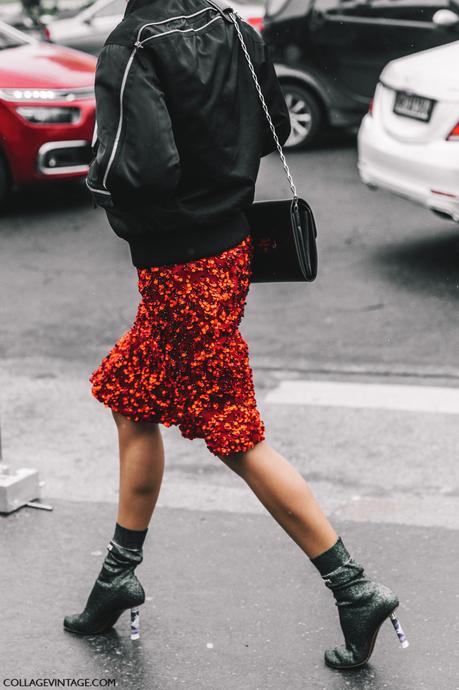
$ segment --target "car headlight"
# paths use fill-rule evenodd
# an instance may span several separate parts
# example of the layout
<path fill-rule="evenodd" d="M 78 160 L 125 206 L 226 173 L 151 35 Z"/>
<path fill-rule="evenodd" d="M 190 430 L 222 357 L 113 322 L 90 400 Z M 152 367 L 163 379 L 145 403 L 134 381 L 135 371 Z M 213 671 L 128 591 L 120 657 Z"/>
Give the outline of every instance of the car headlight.
<path fill-rule="evenodd" d="M 55 90 L 49 89 L 0 89 L 0 96 L 6 100 L 17 101 L 56 100 L 57 94 Z"/>
<path fill-rule="evenodd" d="M 41 101 L 47 102 L 52 101 L 73 101 L 76 99 L 81 99 L 94 98 L 94 85 L 87 85 L 89 86 L 67 89 L 15 88 L 5 89 L 0 87 L 0 100 L 23 103 Z"/>
<path fill-rule="evenodd" d="M 72 124 L 78 121 L 80 117 L 80 111 L 78 108 L 62 107 L 21 106 L 16 108 L 17 113 L 30 122 L 36 124 L 59 124 L 70 123 Z"/>

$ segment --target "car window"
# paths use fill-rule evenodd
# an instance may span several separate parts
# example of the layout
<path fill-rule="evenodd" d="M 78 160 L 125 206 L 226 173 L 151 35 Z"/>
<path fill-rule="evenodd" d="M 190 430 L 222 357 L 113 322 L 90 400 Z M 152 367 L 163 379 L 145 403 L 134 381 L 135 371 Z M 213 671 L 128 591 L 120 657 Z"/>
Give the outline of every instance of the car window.
<path fill-rule="evenodd" d="M 362 2 L 358 0 L 316 0 L 314 3 L 314 9 L 318 12 L 334 14 L 354 14 L 358 9 L 358 11 L 364 6 Z"/>
<path fill-rule="evenodd" d="M 95 17 L 102 17 L 124 15 L 126 7 L 126 0 L 113 0 L 113 2 L 109 3 L 94 14 Z"/>
<path fill-rule="evenodd" d="M 380 18 L 411 21 L 420 21 L 431 22 L 433 16 L 437 10 L 449 8 L 454 9 L 448 0 L 367 0 L 367 2 L 361 2 L 361 0 L 316 0 L 315 5 L 316 10 L 331 14 L 370 18 Z"/>
<path fill-rule="evenodd" d="M 449 4 L 448 0 L 372 0 L 369 4 L 372 9 L 380 16 L 387 18 L 410 21 L 420 21 L 431 22 L 434 14 L 440 9 L 448 8 Z"/>

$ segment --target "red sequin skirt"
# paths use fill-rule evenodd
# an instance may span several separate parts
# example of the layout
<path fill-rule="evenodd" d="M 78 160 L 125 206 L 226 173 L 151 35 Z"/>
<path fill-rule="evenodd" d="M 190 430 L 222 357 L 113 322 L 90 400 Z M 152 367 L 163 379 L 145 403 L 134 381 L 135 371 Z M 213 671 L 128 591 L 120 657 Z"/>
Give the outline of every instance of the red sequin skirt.
<path fill-rule="evenodd" d="M 142 298 L 132 327 L 124 333 L 91 376 L 92 394 L 101 402 L 135 422 L 141 420 L 160 423 L 167 427 L 177 425 L 182 435 L 188 439 L 203 438 L 210 452 L 217 456 L 246 451 L 265 438 L 265 428 L 257 407 L 247 345 L 238 328 L 243 315 L 250 282 L 250 264 L 252 240 L 249 234 L 240 244 L 215 256 L 174 265 L 138 269 L 138 288 Z"/>

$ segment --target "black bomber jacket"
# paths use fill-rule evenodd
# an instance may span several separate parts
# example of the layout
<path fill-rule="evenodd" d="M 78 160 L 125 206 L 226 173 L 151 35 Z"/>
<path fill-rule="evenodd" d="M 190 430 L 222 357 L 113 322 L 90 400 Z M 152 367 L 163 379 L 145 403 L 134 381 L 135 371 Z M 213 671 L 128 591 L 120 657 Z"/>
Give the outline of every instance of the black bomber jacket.
<path fill-rule="evenodd" d="M 129 0 L 124 17 L 107 39 L 98 59 L 95 81 L 96 105 L 96 125 L 93 146 L 94 155 L 87 178 L 87 185 L 97 205 L 105 208 L 110 225 L 116 234 L 129 242 L 133 264 L 139 268 L 180 263 L 217 254 L 239 243 L 250 232 L 244 212 L 254 200 L 255 184 L 261 157 L 275 150 L 274 141 L 266 120 L 233 23 L 221 8 L 206 0 Z M 280 141 L 284 143 L 290 132 L 289 113 L 265 43 L 255 29 L 238 17 L 238 21 Z"/>

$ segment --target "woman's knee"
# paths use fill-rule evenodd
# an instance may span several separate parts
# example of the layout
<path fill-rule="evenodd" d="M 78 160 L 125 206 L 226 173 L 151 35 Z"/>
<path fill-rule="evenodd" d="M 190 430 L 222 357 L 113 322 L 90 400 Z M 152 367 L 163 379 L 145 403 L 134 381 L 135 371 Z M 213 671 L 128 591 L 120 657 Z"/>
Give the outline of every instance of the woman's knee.
<path fill-rule="evenodd" d="M 140 420 L 141 421 L 134 421 L 119 413 L 112 410 L 112 415 L 119 432 L 125 434 L 132 435 L 148 433 L 156 433 L 159 426 L 157 423 Z"/>
<path fill-rule="evenodd" d="M 241 476 L 245 476 L 250 469 L 251 461 L 261 449 L 264 449 L 267 445 L 266 441 L 257 442 L 253 447 L 245 451 L 237 452 L 224 455 L 217 454 L 217 457 L 235 472 Z"/>

